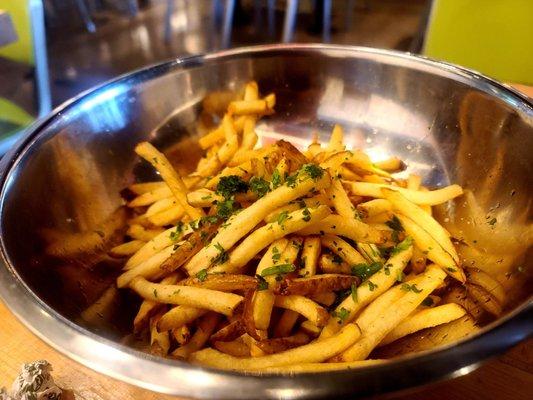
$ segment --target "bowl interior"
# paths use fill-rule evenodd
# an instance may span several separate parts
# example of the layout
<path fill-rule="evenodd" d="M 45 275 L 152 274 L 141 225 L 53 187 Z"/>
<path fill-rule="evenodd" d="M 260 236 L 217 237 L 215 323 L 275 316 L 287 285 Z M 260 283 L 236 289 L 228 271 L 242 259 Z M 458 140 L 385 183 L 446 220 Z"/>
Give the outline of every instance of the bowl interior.
<path fill-rule="evenodd" d="M 408 164 L 404 174 L 415 172 L 422 175 L 425 184 L 432 188 L 457 182 L 470 192 L 444 210 L 446 226 L 456 237 L 476 246 L 465 254 L 465 263 L 489 272 L 505 286 L 509 295 L 507 311 L 526 301 L 531 288 L 523 286 L 531 257 L 525 258 L 531 243 L 531 231 L 528 227 L 531 214 L 533 126 L 532 107 L 504 88 L 456 69 L 389 53 L 341 48 L 316 49 L 303 47 L 290 49 L 273 48 L 267 51 L 236 52 L 157 66 L 117 80 L 73 101 L 39 126 L 18 154 L 5 180 L 2 194 L 1 223 L 2 250 L 10 272 L 19 279 L 44 303 L 63 316 L 106 337 L 118 340 L 128 332 L 139 300 L 122 290 L 114 309 L 102 316 L 98 324 L 88 324 L 80 318 L 80 313 L 103 293 L 120 271 L 120 264 L 109 260 L 100 248 L 85 252 L 82 244 L 94 237 L 122 203 L 119 191 L 132 182 L 153 179 L 154 175 L 139 162 L 133 150 L 138 141 L 147 140 L 167 151 L 175 162 L 185 168 L 198 158 L 201 150 L 195 145 L 197 122 L 205 95 L 218 90 L 239 90 L 249 79 L 255 79 L 263 93 L 275 92 L 277 96 L 276 114 L 263 120 L 257 128 L 263 139 L 287 135 L 297 146 L 306 147 L 315 131 L 325 140 L 334 122 L 344 125 L 349 147 L 364 149 L 375 161 L 398 155 Z M 46 239 L 52 237 L 78 242 L 80 257 L 73 259 L 52 259 L 45 254 Z"/>

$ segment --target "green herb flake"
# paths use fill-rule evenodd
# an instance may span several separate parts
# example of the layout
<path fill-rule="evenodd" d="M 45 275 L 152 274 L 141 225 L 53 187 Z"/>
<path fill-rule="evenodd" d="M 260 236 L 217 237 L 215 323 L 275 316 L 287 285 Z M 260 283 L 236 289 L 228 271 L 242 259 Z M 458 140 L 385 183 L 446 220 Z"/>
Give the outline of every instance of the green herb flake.
<path fill-rule="evenodd" d="M 180 221 L 176 226 L 176 229 L 170 233 L 169 237 L 172 241 L 176 241 L 179 240 L 183 231 L 184 223 Z"/>
<path fill-rule="evenodd" d="M 272 174 L 272 178 L 271 183 L 272 185 L 272 189 L 275 189 L 282 185 L 282 179 L 281 175 L 277 169 L 275 169 Z"/>
<path fill-rule="evenodd" d="M 287 274 L 293 272 L 296 270 L 296 266 L 293 264 L 278 264 L 280 265 L 275 265 L 271 267 L 266 268 L 261 272 L 261 276 L 265 277 L 265 276 Z"/>
<path fill-rule="evenodd" d="M 306 206 L 302 212 L 303 216 L 302 220 L 307 222 L 311 220 L 311 214 L 308 208 Z"/>
<path fill-rule="evenodd" d="M 351 312 L 347 309 L 343 307 L 340 307 L 342 308 L 338 311 L 334 311 L 332 314 L 333 317 L 337 317 L 338 319 L 337 323 L 341 324 L 349 317 L 350 313 Z"/>
<path fill-rule="evenodd" d="M 212 198 L 212 197 L 209 193 L 209 195 L 202 196 L 201 199 L 202 200 L 208 200 Z"/>
<path fill-rule="evenodd" d="M 351 295 L 354 302 L 355 303 L 359 302 L 358 301 L 357 292 L 357 288 L 355 283 L 352 283 L 351 288 Z"/>
<path fill-rule="evenodd" d="M 446 270 L 453 273 L 458 271 L 456 270 L 458 269 L 456 269 L 452 267 L 447 267 Z"/>
<path fill-rule="evenodd" d="M 278 215 L 277 220 L 278 225 L 282 226 L 284 222 L 288 219 L 289 219 L 288 211 L 285 210 Z"/>
<path fill-rule="evenodd" d="M 285 184 L 289 187 L 293 188 L 296 186 L 298 175 L 297 177 L 297 173 L 291 175 L 286 178 Z"/>
<path fill-rule="evenodd" d="M 317 180 L 321 178 L 324 174 L 324 169 L 323 169 L 317 165 L 313 164 L 306 164 L 302 166 L 303 171 L 311 178 L 316 181 Z"/>
<path fill-rule="evenodd" d="M 372 291 L 373 291 L 379 286 L 375 284 L 371 281 L 368 281 L 369 290 Z"/>
<path fill-rule="evenodd" d="M 404 229 L 399 219 L 394 215 L 389 221 L 385 222 L 386 225 L 395 231 L 401 232 L 405 230 Z"/>
<path fill-rule="evenodd" d="M 158 294 L 157 289 L 154 288 L 153 290 L 153 294 L 155 298 L 158 298 Z"/>
<path fill-rule="evenodd" d="M 220 244 L 221 243 L 217 243 L 213 245 L 219 252 L 219 254 L 211 261 L 215 264 L 221 264 L 225 263 L 228 259 L 229 258 L 228 254 L 225 250 Z"/>
<path fill-rule="evenodd" d="M 196 278 L 201 282 L 205 281 L 207 278 L 208 274 L 207 269 L 202 269 L 196 274 Z"/>
<path fill-rule="evenodd" d="M 261 275 L 256 275 L 256 279 L 258 280 L 257 290 L 259 291 L 266 290 L 269 288 L 269 284 L 268 283 Z"/>
<path fill-rule="evenodd" d="M 266 195 L 270 190 L 270 186 L 269 182 L 264 179 L 260 177 L 254 177 L 250 180 L 249 184 L 250 190 L 259 198 L 260 198 Z"/>
<path fill-rule="evenodd" d="M 377 272 L 382 268 L 382 263 L 378 262 L 374 262 L 370 264 L 360 263 L 362 264 L 357 264 L 351 267 L 352 275 L 358 276 L 362 281 L 367 280 L 371 276 Z"/>
<path fill-rule="evenodd" d="M 230 175 L 221 177 L 217 185 L 216 189 L 216 193 L 221 194 L 225 199 L 229 199 L 232 196 L 237 193 L 245 193 L 248 189 L 248 184 L 242 180 L 242 178 L 236 175 Z"/>
<path fill-rule="evenodd" d="M 412 291 L 415 293 L 419 293 L 423 291 L 415 286 L 417 285 L 415 284 L 409 285 L 408 283 L 404 283 L 403 285 L 402 283 L 401 289 L 405 291 Z"/>
<path fill-rule="evenodd" d="M 396 245 L 391 252 L 391 256 L 398 254 L 406 250 L 412 245 L 413 241 L 413 239 L 412 238 L 408 236 L 401 242 Z"/>
<path fill-rule="evenodd" d="M 396 279 L 397 282 L 402 282 L 404 279 L 404 274 L 402 270 L 398 270 L 397 276 Z"/>
<path fill-rule="evenodd" d="M 218 202 L 217 205 L 217 216 L 223 220 L 227 220 L 240 206 L 231 198 L 223 201 Z"/>
<path fill-rule="evenodd" d="M 492 218 L 488 223 L 489 225 L 494 226 L 496 224 L 497 220 L 496 218 Z"/>

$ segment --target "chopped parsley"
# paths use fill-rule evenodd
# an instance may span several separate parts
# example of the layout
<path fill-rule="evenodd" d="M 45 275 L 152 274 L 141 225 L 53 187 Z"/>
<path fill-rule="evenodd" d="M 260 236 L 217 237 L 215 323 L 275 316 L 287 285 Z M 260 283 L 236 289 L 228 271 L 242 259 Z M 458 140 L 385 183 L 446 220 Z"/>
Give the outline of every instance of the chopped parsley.
<path fill-rule="evenodd" d="M 215 264 L 222 264 L 227 261 L 229 257 L 227 252 L 225 250 L 220 244 L 221 243 L 218 243 L 214 244 L 214 246 L 219 252 L 219 254 L 211 261 Z"/>
<path fill-rule="evenodd" d="M 286 211 L 281 212 L 277 217 L 277 222 L 283 229 L 283 223 L 288 219 L 289 219 L 288 211 L 284 210 Z"/>
<path fill-rule="evenodd" d="M 398 254 L 406 250 L 411 246 L 413 242 L 412 238 L 408 236 L 401 242 L 396 245 L 391 252 L 391 256 Z"/>
<path fill-rule="evenodd" d="M 351 295 L 354 302 L 357 303 L 358 301 L 357 292 L 357 288 L 355 283 L 352 283 L 351 288 Z"/>
<path fill-rule="evenodd" d="M 223 201 L 217 202 L 217 216 L 223 220 L 227 220 L 236 210 L 240 208 L 240 205 L 231 198 L 230 198 Z"/>
<path fill-rule="evenodd" d="M 398 270 L 397 276 L 396 279 L 397 282 L 402 282 L 404 279 L 404 274 L 402 270 Z"/>
<path fill-rule="evenodd" d="M 202 269 L 196 274 L 196 278 L 201 282 L 205 281 L 207 278 L 208 274 L 207 269 Z"/>
<path fill-rule="evenodd" d="M 254 177 L 250 180 L 249 184 L 250 190 L 259 198 L 260 198 L 264 196 L 270 191 L 270 187 L 269 182 L 264 179 L 260 177 Z"/>
<path fill-rule="evenodd" d="M 296 270 L 296 266 L 293 264 L 278 264 L 280 265 L 275 265 L 271 267 L 266 268 L 262 271 L 260 275 L 263 277 L 273 275 L 287 274 L 288 273 L 293 272 Z"/>
<path fill-rule="evenodd" d="M 281 257 L 281 253 L 277 247 L 273 247 L 272 252 L 272 261 L 275 263 L 279 261 Z"/>
<path fill-rule="evenodd" d="M 272 178 L 271 182 L 272 186 L 272 189 L 276 189 L 277 187 L 281 186 L 282 182 L 282 178 L 280 172 L 276 169 L 275 169 L 272 174 Z"/>
<path fill-rule="evenodd" d="M 324 169 L 323 169 L 317 165 L 313 164 L 306 164 L 302 166 L 303 171 L 311 178 L 316 181 L 317 180 L 321 178 L 324 174 Z"/>
<path fill-rule="evenodd" d="M 458 271 L 456 270 L 458 269 L 456 269 L 452 267 L 447 267 L 446 270 L 453 273 Z"/>
<path fill-rule="evenodd" d="M 302 212 L 303 216 L 302 220 L 307 222 L 311 220 L 311 214 L 308 208 L 306 206 Z"/>
<path fill-rule="evenodd" d="M 352 275 L 359 277 L 362 281 L 367 280 L 371 276 L 377 272 L 382 268 L 382 263 L 378 262 L 374 262 L 370 264 L 360 263 L 362 264 L 357 264 L 351 267 Z"/>
<path fill-rule="evenodd" d="M 296 186 L 298 175 L 298 173 L 294 173 L 296 174 L 291 175 L 286 178 L 286 182 L 285 182 L 287 186 L 293 188 Z"/>
<path fill-rule="evenodd" d="M 413 291 L 414 293 L 418 293 L 422 292 L 422 289 L 417 288 L 416 285 L 416 284 L 409 285 L 408 283 L 404 283 L 403 285 L 402 283 L 401 289 L 405 291 Z"/>
<path fill-rule="evenodd" d="M 395 231 L 402 232 L 400 231 L 404 231 L 404 229 L 399 219 L 394 215 L 389 221 L 385 222 L 386 225 Z"/>
<path fill-rule="evenodd" d="M 172 241 L 176 241 L 179 240 L 183 231 L 184 224 L 180 220 L 176 226 L 176 229 L 170 233 L 169 237 Z"/>
<path fill-rule="evenodd" d="M 208 200 L 212 198 L 212 197 L 209 193 L 208 195 L 203 196 L 202 195 L 201 200 Z"/>
<path fill-rule="evenodd" d="M 337 317 L 338 319 L 338 323 L 340 324 L 344 322 L 348 317 L 350 315 L 350 311 L 347 309 L 343 307 L 340 307 L 342 308 L 338 311 L 334 311 L 332 314 L 333 317 Z"/>
<path fill-rule="evenodd" d="M 368 281 L 369 290 L 372 291 L 376 290 L 374 289 L 378 287 L 378 285 L 374 284 L 372 281 Z"/>
<path fill-rule="evenodd" d="M 267 290 L 269 287 L 268 282 L 260 275 L 256 275 L 256 279 L 258 280 L 258 284 L 257 289 L 258 291 Z"/>
<path fill-rule="evenodd" d="M 217 185 L 216 189 L 216 193 L 220 194 L 226 199 L 228 199 L 237 193 L 245 193 L 248 189 L 248 184 L 240 177 L 236 175 L 230 175 L 221 177 Z"/>

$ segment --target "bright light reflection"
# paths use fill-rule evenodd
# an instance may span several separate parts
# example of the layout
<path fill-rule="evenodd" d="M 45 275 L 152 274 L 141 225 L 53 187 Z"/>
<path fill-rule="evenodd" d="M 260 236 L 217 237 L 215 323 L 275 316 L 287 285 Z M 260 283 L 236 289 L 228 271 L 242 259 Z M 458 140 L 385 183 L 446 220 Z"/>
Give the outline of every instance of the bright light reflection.
<path fill-rule="evenodd" d="M 123 128 L 126 124 L 125 111 L 121 108 L 119 98 L 126 91 L 126 86 L 122 84 L 116 84 L 106 89 L 91 95 L 80 104 L 80 109 L 89 120 L 91 126 L 91 130 L 95 132 L 104 131 L 111 131 Z"/>

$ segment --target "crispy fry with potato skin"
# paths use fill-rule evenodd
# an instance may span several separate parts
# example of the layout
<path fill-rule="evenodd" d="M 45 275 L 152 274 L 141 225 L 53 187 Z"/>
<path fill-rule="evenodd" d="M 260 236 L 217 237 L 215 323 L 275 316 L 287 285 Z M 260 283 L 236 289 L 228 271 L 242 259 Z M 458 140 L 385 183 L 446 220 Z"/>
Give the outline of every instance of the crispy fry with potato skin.
<path fill-rule="evenodd" d="M 246 290 L 255 289 L 257 286 L 257 279 L 251 276 L 238 274 L 214 274 L 206 272 L 206 275 L 201 280 L 198 276 L 190 277 L 180 282 L 180 285 L 200 287 L 208 289 L 217 290 L 227 292 L 231 292 L 235 290 Z"/>
<path fill-rule="evenodd" d="M 211 335 L 209 339 L 210 343 L 221 342 L 227 342 L 232 341 L 236 339 L 244 334 L 246 330 L 243 322 L 241 318 L 238 318 L 219 330 Z"/>
<path fill-rule="evenodd" d="M 359 285 L 360 281 L 359 277 L 339 274 L 323 274 L 310 277 L 292 279 L 286 278 L 282 281 L 273 289 L 275 294 L 286 296 L 289 295 L 294 295 L 311 296 L 323 292 L 343 290 L 352 287 L 353 284 Z"/>
<path fill-rule="evenodd" d="M 269 339 L 261 340 L 257 341 L 256 345 L 266 354 L 272 354 L 277 353 L 288 350 L 292 348 L 304 345 L 310 342 L 309 336 L 303 333 L 297 333 L 294 335 L 286 337 Z"/>
<path fill-rule="evenodd" d="M 250 348 L 244 343 L 238 340 L 228 342 L 214 342 L 213 347 L 217 350 L 223 353 L 230 355 L 234 357 L 250 357 Z"/>

